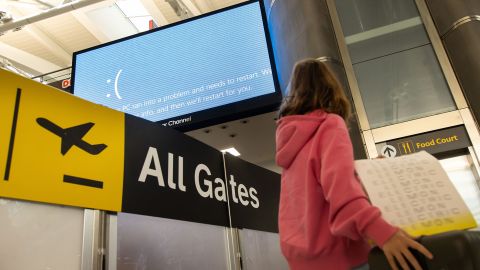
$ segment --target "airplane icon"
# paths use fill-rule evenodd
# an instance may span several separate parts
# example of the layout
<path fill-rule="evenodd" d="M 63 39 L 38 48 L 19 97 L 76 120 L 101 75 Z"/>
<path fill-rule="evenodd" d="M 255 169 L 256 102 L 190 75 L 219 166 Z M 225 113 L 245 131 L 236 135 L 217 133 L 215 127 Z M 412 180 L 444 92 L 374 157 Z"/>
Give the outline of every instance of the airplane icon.
<path fill-rule="evenodd" d="M 39 125 L 61 138 L 61 152 L 64 156 L 74 145 L 92 155 L 96 155 L 102 152 L 107 146 L 106 144 L 97 144 L 93 145 L 86 142 L 82 139 L 87 132 L 94 126 L 94 123 L 90 122 L 83 124 L 64 129 L 49 120 L 45 118 L 37 118 L 36 120 Z"/>

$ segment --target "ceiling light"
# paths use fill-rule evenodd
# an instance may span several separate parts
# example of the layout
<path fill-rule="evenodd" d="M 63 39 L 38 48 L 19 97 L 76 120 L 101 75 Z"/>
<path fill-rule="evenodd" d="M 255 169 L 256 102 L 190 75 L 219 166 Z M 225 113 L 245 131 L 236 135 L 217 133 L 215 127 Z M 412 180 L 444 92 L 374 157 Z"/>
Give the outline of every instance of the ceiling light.
<path fill-rule="evenodd" d="M 240 156 L 240 154 L 234 147 L 230 147 L 232 148 L 229 148 L 221 150 L 219 150 L 223 153 L 227 152 L 233 155 L 234 156 Z"/>

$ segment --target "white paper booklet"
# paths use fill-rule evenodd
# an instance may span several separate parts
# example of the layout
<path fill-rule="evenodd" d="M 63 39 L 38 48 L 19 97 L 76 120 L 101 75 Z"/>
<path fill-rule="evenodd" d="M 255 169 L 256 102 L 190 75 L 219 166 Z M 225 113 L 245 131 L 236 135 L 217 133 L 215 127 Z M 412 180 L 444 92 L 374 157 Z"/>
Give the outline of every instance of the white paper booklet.
<path fill-rule="evenodd" d="M 422 151 L 417 153 L 393 158 L 366 160 L 359 160 L 355 162 L 356 170 L 373 205 L 379 207 L 384 218 L 391 223 L 403 229 L 414 236 L 429 235 L 452 230 L 458 230 L 476 227 L 476 223 L 471 213 L 436 158 L 426 152 Z"/>

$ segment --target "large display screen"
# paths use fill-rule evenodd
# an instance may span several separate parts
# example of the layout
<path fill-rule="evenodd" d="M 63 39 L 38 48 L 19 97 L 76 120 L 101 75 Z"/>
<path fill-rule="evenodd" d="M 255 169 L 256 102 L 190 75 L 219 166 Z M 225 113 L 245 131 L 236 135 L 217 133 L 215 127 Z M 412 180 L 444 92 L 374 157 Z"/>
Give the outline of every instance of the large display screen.
<path fill-rule="evenodd" d="M 172 127 L 182 127 L 186 130 L 250 115 L 275 108 L 281 99 L 281 95 L 279 91 L 262 1 L 249 1 L 244 3 L 168 26 L 74 53 L 72 81 L 74 94 L 90 101 Z"/>

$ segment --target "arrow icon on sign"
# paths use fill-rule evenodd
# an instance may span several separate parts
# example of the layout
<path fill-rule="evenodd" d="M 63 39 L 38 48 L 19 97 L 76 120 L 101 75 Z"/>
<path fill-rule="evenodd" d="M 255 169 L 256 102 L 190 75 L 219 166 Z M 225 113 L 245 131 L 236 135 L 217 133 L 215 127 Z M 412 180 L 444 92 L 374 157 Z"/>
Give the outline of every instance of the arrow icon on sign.
<path fill-rule="evenodd" d="M 391 158 L 396 156 L 397 152 L 395 148 L 396 147 L 394 147 L 390 145 L 387 145 L 383 147 L 381 152 L 383 155 Z"/>

